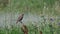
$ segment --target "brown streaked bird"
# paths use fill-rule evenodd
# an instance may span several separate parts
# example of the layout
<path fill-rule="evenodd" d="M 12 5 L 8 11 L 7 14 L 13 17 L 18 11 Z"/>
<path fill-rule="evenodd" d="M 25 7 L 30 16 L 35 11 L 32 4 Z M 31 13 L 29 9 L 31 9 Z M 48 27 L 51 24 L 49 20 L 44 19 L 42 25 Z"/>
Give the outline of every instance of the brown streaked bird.
<path fill-rule="evenodd" d="M 16 24 L 19 22 L 23 23 L 22 22 L 22 21 L 24 14 L 21 14 L 18 18 Z"/>

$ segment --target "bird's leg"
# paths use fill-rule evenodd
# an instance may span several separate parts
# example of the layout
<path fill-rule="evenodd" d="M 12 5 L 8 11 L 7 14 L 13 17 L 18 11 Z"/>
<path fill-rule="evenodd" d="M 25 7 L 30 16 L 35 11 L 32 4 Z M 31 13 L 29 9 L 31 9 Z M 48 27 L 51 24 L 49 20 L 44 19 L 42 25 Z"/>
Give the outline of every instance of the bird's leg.
<path fill-rule="evenodd" d="M 23 23 L 21 20 L 20 23 Z"/>

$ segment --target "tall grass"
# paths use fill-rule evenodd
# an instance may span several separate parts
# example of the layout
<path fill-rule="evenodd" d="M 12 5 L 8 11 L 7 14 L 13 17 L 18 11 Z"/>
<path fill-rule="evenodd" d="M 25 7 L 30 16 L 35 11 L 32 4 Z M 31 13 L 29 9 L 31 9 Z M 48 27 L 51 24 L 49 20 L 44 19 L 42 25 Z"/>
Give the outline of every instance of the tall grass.
<path fill-rule="evenodd" d="M 2 1 L 0 0 L 0 34 L 24 34 L 24 33 L 21 29 L 21 24 L 20 23 L 16 24 L 16 21 L 19 15 L 19 14 L 24 13 L 25 15 L 24 16 L 23 23 L 27 26 L 28 30 L 28 34 L 41 34 L 39 33 L 46 34 L 60 34 L 60 25 L 57 24 L 60 22 L 60 0 L 9 0 L 7 4 L 4 6 L 4 1 L 5 1 L 7 0 Z M 35 26 L 35 21 L 37 24 L 37 26 Z M 51 16 L 53 18 L 51 21 Z"/>

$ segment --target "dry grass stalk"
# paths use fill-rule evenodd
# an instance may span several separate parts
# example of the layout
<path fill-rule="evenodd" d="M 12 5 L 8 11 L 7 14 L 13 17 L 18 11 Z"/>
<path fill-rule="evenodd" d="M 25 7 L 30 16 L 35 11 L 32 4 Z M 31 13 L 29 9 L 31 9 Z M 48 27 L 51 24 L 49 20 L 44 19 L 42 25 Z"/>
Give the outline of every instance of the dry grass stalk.
<path fill-rule="evenodd" d="M 40 31 L 40 34 L 42 34 L 42 31 Z"/>
<path fill-rule="evenodd" d="M 21 28 L 24 33 L 24 34 L 28 34 L 28 30 L 27 26 L 23 24 Z"/>

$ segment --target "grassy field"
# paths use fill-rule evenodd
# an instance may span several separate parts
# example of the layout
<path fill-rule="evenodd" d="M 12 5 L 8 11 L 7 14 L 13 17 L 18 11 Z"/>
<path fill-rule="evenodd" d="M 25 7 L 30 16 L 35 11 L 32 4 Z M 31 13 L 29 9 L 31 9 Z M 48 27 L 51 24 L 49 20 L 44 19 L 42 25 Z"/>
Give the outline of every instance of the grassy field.
<path fill-rule="evenodd" d="M 0 0 L 0 34 L 24 34 L 21 29 L 21 23 L 16 24 L 16 21 L 19 15 L 19 14 L 24 13 L 24 17 L 22 21 L 27 27 L 28 29 L 28 34 L 40 34 L 40 31 L 42 31 L 42 34 L 60 34 L 60 0 L 8 0 L 10 1 L 6 0 Z M 36 27 L 36 25 L 37 25 L 37 26 Z"/>

